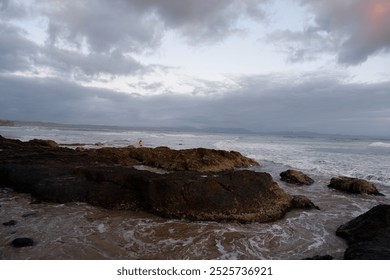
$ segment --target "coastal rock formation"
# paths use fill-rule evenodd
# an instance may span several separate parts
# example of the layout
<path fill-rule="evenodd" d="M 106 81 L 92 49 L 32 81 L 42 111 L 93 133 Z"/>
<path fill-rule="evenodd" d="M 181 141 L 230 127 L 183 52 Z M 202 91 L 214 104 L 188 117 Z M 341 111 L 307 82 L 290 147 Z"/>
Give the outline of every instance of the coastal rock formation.
<path fill-rule="evenodd" d="M 183 171 L 166 174 L 159 174 L 127 167 L 89 167 L 70 169 L 64 169 L 59 164 L 57 172 L 53 166 L 47 170 L 40 167 L 34 168 L 25 168 L 14 164 L 8 166 L 0 165 L 0 184 L 13 188 L 17 191 L 30 192 L 36 199 L 61 203 L 76 201 L 85 202 L 110 209 L 133 210 L 144 210 L 164 217 L 175 218 L 184 218 L 194 220 L 231 221 L 248 222 L 252 221 L 265 222 L 273 221 L 282 218 L 289 210 L 299 208 L 317 208 L 308 198 L 301 196 L 291 196 L 281 189 L 268 173 L 260 173 L 244 170 L 213 173 L 206 173 Z M 18 176 L 24 168 L 24 177 Z M 70 173 L 64 175 L 65 170 Z"/>
<path fill-rule="evenodd" d="M 299 171 L 290 169 L 286 171 L 280 173 L 281 180 L 291 184 L 300 185 L 310 185 L 314 183 L 314 182 L 315 181 L 305 174 Z"/>
<path fill-rule="evenodd" d="M 354 178 L 348 177 L 339 177 L 335 178 L 332 178 L 328 187 L 342 191 L 351 193 L 364 194 L 383 196 L 385 196 L 383 194 L 379 193 L 379 192 L 375 186 L 375 185 L 363 179 Z"/>
<path fill-rule="evenodd" d="M 91 166 L 112 165 L 130 166 L 143 165 L 164 169 L 170 171 L 185 171 L 216 172 L 260 165 L 254 160 L 246 157 L 235 151 L 227 151 L 201 148 L 182 150 L 174 150 L 167 147 L 147 148 L 137 148 L 130 146 L 123 148 L 115 148 L 83 149 L 72 149 L 60 147 L 57 143 L 51 140 L 41 140 L 35 139 L 28 142 L 24 142 L 17 140 L 6 139 L 0 136 L 0 148 L 2 151 L 0 158 L 19 160 L 32 160 L 41 162 L 56 161 L 60 161 L 82 166 L 87 165 Z"/>
<path fill-rule="evenodd" d="M 83 150 L 79 151 L 56 147 L 36 145 L 31 149 L 31 143 L 13 142 L 2 145 L 0 140 L 0 146 L 3 150 L 0 154 L 0 184 L 18 191 L 31 193 L 35 199 L 63 203 L 74 201 L 87 202 L 94 205 L 112 209 L 144 210 L 164 217 L 197 220 L 230 221 L 249 222 L 253 221 L 267 222 L 279 219 L 289 210 L 297 208 L 317 208 L 310 200 L 302 196 L 291 196 L 281 189 L 268 173 L 261 173 L 245 170 L 233 170 L 214 172 L 186 171 L 193 169 L 207 170 L 232 169 L 238 162 L 240 165 L 254 163 L 237 153 L 202 149 L 187 150 L 182 153 L 165 148 L 148 149 L 142 148 L 124 148 L 117 151 L 113 148 L 102 149 L 102 154 L 97 150 L 89 151 Z M 186 170 L 163 174 L 159 174 L 118 164 L 128 157 L 135 161 L 172 170 L 182 168 Z M 138 152 L 131 153 L 133 149 Z M 168 162 L 163 165 L 164 160 Z"/>
<path fill-rule="evenodd" d="M 33 145 L 43 146 L 55 148 L 59 147 L 58 143 L 54 142 L 56 141 L 50 140 L 34 139 L 32 140 L 30 140 L 29 143 Z"/>
<path fill-rule="evenodd" d="M 284 192 L 273 180 L 270 174 L 266 173 L 259 173 L 251 171 L 242 170 L 240 171 L 206 174 L 179 172 L 156 177 L 150 182 L 144 190 L 144 198 L 154 212 L 170 217 L 185 218 L 195 220 L 200 220 L 227 221 L 232 220 L 242 222 L 248 222 L 252 221 L 265 222 L 273 221 L 282 218 L 287 211 L 294 208 L 314 208 L 314 204 L 306 198 L 306 203 L 298 204 L 294 204 L 294 197 Z"/>
<path fill-rule="evenodd" d="M 347 240 L 349 246 L 345 252 L 344 257 L 346 259 L 354 259 L 367 260 L 371 259 L 390 260 L 390 205 L 383 204 L 374 207 L 370 210 L 338 228 L 336 232 L 337 235 Z"/>
<path fill-rule="evenodd" d="M 150 166 L 163 169 L 170 171 L 189 171 L 212 172 L 217 172 L 227 170 L 231 170 L 242 167 L 257 166 L 258 162 L 243 156 L 237 152 L 201 148 L 182 150 L 174 150 L 167 147 L 147 148 L 137 148 L 130 146 L 126 148 L 106 148 L 90 150 L 89 151 L 92 155 L 98 158 L 104 158 L 123 165 L 134 165 L 138 164 Z"/>

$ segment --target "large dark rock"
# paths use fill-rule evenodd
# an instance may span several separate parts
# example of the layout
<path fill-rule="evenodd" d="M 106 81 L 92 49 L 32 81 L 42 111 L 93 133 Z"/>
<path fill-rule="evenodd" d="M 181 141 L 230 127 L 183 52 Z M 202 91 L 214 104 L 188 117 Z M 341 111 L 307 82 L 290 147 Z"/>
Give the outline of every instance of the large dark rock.
<path fill-rule="evenodd" d="M 281 180 L 291 184 L 300 185 L 310 185 L 314 183 L 314 180 L 305 174 L 299 171 L 290 169 L 286 171 L 280 173 Z"/>
<path fill-rule="evenodd" d="M 367 180 L 349 177 L 338 177 L 336 178 L 332 178 L 328 187 L 331 188 L 346 192 L 358 194 L 366 194 L 373 195 L 384 196 L 383 194 L 379 193 L 379 192 L 375 186 L 375 185 L 367 181 Z"/>
<path fill-rule="evenodd" d="M 379 205 L 338 228 L 336 232 L 337 235 L 347 240 L 349 246 L 344 255 L 344 259 L 383 259 L 390 260 L 390 205 Z"/>
<path fill-rule="evenodd" d="M 146 171 L 141 171 L 129 168 L 113 167 L 111 168 L 89 168 L 82 171 L 91 183 L 88 192 L 86 201 L 94 205 L 118 209 L 142 209 L 164 217 L 177 218 L 185 218 L 194 220 L 233 221 L 248 222 L 252 221 L 265 222 L 280 219 L 288 211 L 292 209 L 304 209 L 317 208 L 308 198 L 301 196 L 291 196 L 278 187 L 269 174 L 250 171 L 228 171 L 216 173 L 204 173 L 183 171 L 167 174 L 157 174 Z"/>
<path fill-rule="evenodd" d="M 123 166 L 146 165 L 172 171 L 185 171 L 216 172 L 259 165 L 255 160 L 246 157 L 237 152 L 201 148 L 182 150 L 174 150 L 166 147 L 150 148 L 136 148 L 132 146 L 121 148 L 78 149 L 73 149 L 58 147 L 58 144 L 50 140 L 39 140 L 35 139 L 28 142 L 24 142 L 17 140 L 7 139 L 0 136 L 0 148 L 2 151 L 0 158 L 8 161 L 27 162 L 43 163 L 46 165 L 52 161 L 56 163 L 60 162 L 77 166 L 84 166 L 119 165 Z"/>
<path fill-rule="evenodd" d="M 62 148 L 43 146 L 34 142 L 28 143 L 0 138 L 0 148 L 4 149 L 0 155 L 0 185 L 13 188 L 17 191 L 30 193 L 38 200 L 62 203 L 74 201 L 87 202 L 94 205 L 112 209 L 140 209 L 166 217 L 219 221 L 223 220 L 268 222 L 279 219 L 289 210 L 297 208 L 317 208 L 310 200 L 302 196 L 291 196 L 281 189 L 269 174 L 243 170 L 237 171 L 230 169 L 256 163 L 242 156 L 238 153 L 203 149 L 176 151 L 165 148 L 150 149 L 146 148 L 125 148 L 121 149 L 109 148 L 78 151 Z M 171 170 L 186 170 L 163 174 L 158 174 L 129 167 L 133 161 Z M 219 172 L 214 170 L 227 170 Z"/>
<path fill-rule="evenodd" d="M 145 201 L 150 205 L 152 211 L 169 217 L 186 218 L 196 220 L 211 220 L 215 221 L 228 220 L 233 220 L 243 222 L 255 221 L 262 222 L 267 222 L 276 220 L 282 218 L 287 211 L 294 208 L 304 208 L 309 207 L 308 204 L 302 205 L 293 204 L 294 198 L 281 189 L 268 173 L 259 173 L 242 170 L 244 171 L 225 172 L 210 174 L 205 174 L 182 172 L 156 177 L 152 179 L 143 193 Z"/>

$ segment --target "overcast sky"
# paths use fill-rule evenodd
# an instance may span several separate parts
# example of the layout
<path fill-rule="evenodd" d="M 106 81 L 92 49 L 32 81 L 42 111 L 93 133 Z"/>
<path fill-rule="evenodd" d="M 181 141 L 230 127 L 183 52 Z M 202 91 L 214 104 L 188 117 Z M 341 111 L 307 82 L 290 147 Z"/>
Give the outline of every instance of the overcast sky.
<path fill-rule="evenodd" d="M 378 135 L 390 135 L 390 0 L 142 0 L 96 0 L 74 1 L 50 0 L 0 0 L 0 119 L 27 120 L 69 123 L 135 126 L 177 126 L 243 128 L 255 131 L 309 131 L 327 133 Z"/>

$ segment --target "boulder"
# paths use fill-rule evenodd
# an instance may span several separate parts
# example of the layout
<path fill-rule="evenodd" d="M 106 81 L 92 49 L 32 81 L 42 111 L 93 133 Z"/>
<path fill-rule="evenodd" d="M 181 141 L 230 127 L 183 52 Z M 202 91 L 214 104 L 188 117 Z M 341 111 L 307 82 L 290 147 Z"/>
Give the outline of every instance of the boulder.
<path fill-rule="evenodd" d="M 315 181 L 305 174 L 299 171 L 290 169 L 281 173 L 280 174 L 281 180 L 291 184 L 300 185 L 310 185 L 314 183 L 314 182 Z"/>
<path fill-rule="evenodd" d="M 303 196 L 290 196 L 281 189 L 268 173 L 260 173 L 244 170 L 213 173 L 204 173 L 189 171 L 183 171 L 166 174 L 158 174 L 130 168 L 116 167 L 100 167 L 80 170 L 90 182 L 86 201 L 91 204 L 113 209 L 141 209 L 167 218 L 184 218 L 194 220 L 229 221 L 248 222 L 254 221 L 261 222 L 268 222 L 282 218 L 286 212 L 292 209 L 303 209 L 317 208 L 310 200 Z"/>
<path fill-rule="evenodd" d="M 294 195 L 292 198 L 292 205 L 294 208 L 307 209 L 311 209 L 313 208 L 319 210 L 321 209 L 317 206 L 310 200 L 306 197 L 302 195 Z"/>
<path fill-rule="evenodd" d="M 390 205 L 383 204 L 374 207 L 370 210 L 338 228 L 335 234 L 347 240 L 348 247 L 344 254 L 344 259 L 359 259 L 366 260 L 373 259 L 390 260 Z"/>
<path fill-rule="evenodd" d="M 332 178 L 328 187 L 331 188 L 339 190 L 345 192 L 360 194 L 366 194 L 373 195 L 384 196 L 383 194 L 379 193 L 379 192 L 375 186 L 375 185 L 367 181 L 367 180 L 349 177 L 339 177 L 335 178 Z"/>
<path fill-rule="evenodd" d="M 56 148 L 59 147 L 58 143 L 54 142 L 56 141 L 50 140 L 34 139 L 32 140 L 30 140 L 29 143 L 35 145 L 46 147 Z"/>
<path fill-rule="evenodd" d="M 185 218 L 195 220 L 230 221 L 249 222 L 253 221 L 262 222 L 267 222 L 274 221 L 283 217 L 285 213 L 294 208 L 310 208 L 309 204 L 295 204 L 293 197 L 282 190 L 268 173 L 260 173 L 244 170 L 241 171 L 223 172 L 213 174 L 203 174 L 187 172 L 178 172 L 153 178 L 144 190 L 143 194 L 145 202 L 150 206 L 152 212 L 165 216 L 177 218 Z"/>

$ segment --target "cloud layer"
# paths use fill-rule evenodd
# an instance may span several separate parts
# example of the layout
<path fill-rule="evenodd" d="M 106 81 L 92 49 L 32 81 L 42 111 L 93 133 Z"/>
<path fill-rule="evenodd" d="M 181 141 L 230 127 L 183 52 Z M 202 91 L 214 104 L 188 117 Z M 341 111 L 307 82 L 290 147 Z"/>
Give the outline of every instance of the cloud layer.
<path fill-rule="evenodd" d="M 0 119 L 32 120 L 74 123 L 143 126 L 237 127 L 258 131 L 295 131 L 308 130 L 321 132 L 361 134 L 389 134 L 390 116 L 389 82 L 363 84 L 350 82 L 337 72 L 332 75 L 322 73 L 322 68 L 301 73 L 277 74 L 259 70 L 268 74 L 245 76 L 240 73 L 219 81 L 203 80 L 198 77 L 187 77 L 185 73 L 171 71 L 172 66 L 156 64 L 141 59 L 158 51 L 167 34 L 174 34 L 195 52 L 201 46 L 203 50 L 236 34 L 249 22 L 255 23 L 251 32 L 268 16 L 266 6 L 275 2 L 271 0 L 231 0 L 221 1 L 199 0 L 102 0 L 80 1 L 43 0 L 19 1 L 0 0 Z M 323 0 L 296 0 L 313 18 L 300 30 L 274 30 L 270 21 L 267 39 L 285 50 L 291 61 L 303 63 L 308 59 L 314 60 L 326 54 L 336 57 L 337 64 L 356 65 L 379 53 L 390 52 L 390 2 L 383 0 L 353 0 L 349 1 Z M 170 82 L 180 86 L 193 88 L 192 94 L 182 94 L 168 86 Z M 255 57 L 259 68 L 272 64 L 272 59 L 264 61 Z M 34 33 L 29 24 L 41 28 L 40 39 Z M 237 49 L 236 60 L 245 55 L 241 49 Z M 201 62 L 199 68 L 211 66 L 208 61 Z M 125 90 L 114 82 L 126 84 Z M 264 46 L 257 42 L 261 53 Z M 154 74 L 157 78 L 148 80 Z"/>
<path fill-rule="evenodd" d="M 206 44 L 224 39 L 238 31 L 237 24 L 240 18 L 247 17 L 258 20 L 264 16 L 261 6 L 266 0 L 253 0 L 243 1 L 229 0 L 225 1 L 191 0 L 122 0 L 108 1 L 102 0 L 80 1 L 36 0 L 29 4 L 23 5 L 15 1 L 1 0 L 0 5 L 0 71 L 30 71 L 37 68 L 45 69 L 63 77 L 86 76 L 92 78 L 101 75 L 120 75 L 133 74 L 138 71 L 144 71 L 149 69 L 133 56 L 155 51 L 159 46 L 164 35 L 169 31 L 176 32 L 190 44 Z M 38 43 L 27 39 L 28 32 L 14 21 L 38 19 L 45 32 L 45 41 Z"/>
<path fill-rule="evenodd" d="M 300 31 L 293 31 L 288 29 L 275 31 L 269 34 L 268 39 L 280 45 L 288 45 L 283 49 L 288 52 L 290 61 L 297 62 L 307 59 L 313 59 L 324 53 L 332 54 L 336 54 L 338 63 L 345 65 L 356 65 L 365 62 L 369 57 L 382 52 L 386 53 L 390 52 L 390 2 L 387 0 L 355 0 L 349 1 L 327 0 L 297 0 L 314 15 L 314 20 Z"/>
<path fill-rule="evenodd" d="M 390 96 L 388 92 L 390 82 L 370 85 L 354 84 L 345 84 L 330 76 L 317 76 L 308 74 L 305 79 L 292 79 L 284 77 L 260 76 L 243 78 L 239 81 L 241 88 L 215 96 L 170 94 L 153 96 L 132 95 L 94 88 L 87 88 L 59 80 L 53 79 L 40 80 L 28 78 L 19 78 L 0 77 L 0 86 L 3 90 L 0 108 L 0 118 L 7 118 L 24 120 L 28 119 L 74 123 L 82 123 L 133 126 L 192 126 L 200 128 L 210 127 L 244 128 L 256 131 L 309 131 L 350 134 L 389 135 L 388 129 L 390 121 Z"/>

